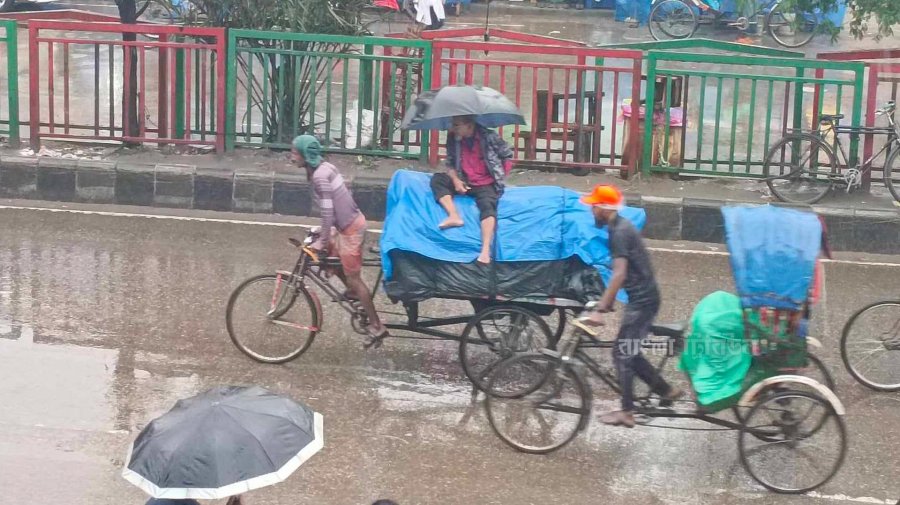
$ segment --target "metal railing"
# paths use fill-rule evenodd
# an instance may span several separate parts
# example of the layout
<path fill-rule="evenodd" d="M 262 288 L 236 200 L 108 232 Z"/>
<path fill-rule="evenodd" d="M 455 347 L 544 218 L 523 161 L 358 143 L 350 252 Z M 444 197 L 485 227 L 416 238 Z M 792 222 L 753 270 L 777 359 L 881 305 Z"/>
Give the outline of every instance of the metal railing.
<path fill-rule="evenodd" d="M 19 96 L 18 81 L 19 77 L 18 62 L 18 42 L 17 23 L 13 20 L 0 20 L 0 29 L 2 33 L 0 37 L 0 45 L 3 49 L 2 54 L 5 54 L 6 66 L 6 80 L 0 80 L 0 134 L 7 134 L 10 145 L 17 146 L 20 141 Z"/>
<path fill-rule="evenodd" d="M 227 146 L 259 146 L 287 148 L 295 135 L 309 133 L 325 139 L 325 149 L 335 152 L 415 158 L 427 151 L 427 138 L 418 145 L 410 139 L 410 133 L 399 130 L 402 114 L 411 104 L 416 92 L 431 88 L 431 45 L 428 41 L 370 37 L 357 37 L 244 30 L 230 30 L 228 49 L 227 121 L 228 127 Z"/>
<path fill-rule="evenodd" d="M 143 143 L 206 145 L 224 151 L 224 101 L 225 68 L 222 63 L 225 52 L 225 30 L 220 28 L 197 28 L 176 26 L 46 21 L 30 21 L 29 26 L 29 124 L 32 147 L 38 148 L 42 139 L 83 139 Z"/>
<path fill-rule="evenodd" d="M 661 94 L 656 85 L 647 87 L 646 104 L 652 104 L 653 112 L 644 114 L 644 153 L 642 167 L 645 172 L 672 172 L 684 174 L 751 177 L 763 177 L 763 167 L 769 148 L 790 130 L 806 127 L 812 119 L 813 100 L 806 97 L 815 87 L 820 89 L 820 107 L 826 98 L 837 115 L 843 110 L 850 110 L 849 122 L 853 126 L 860 125 L 864 69 L 863 63 L 847 63 L 788 58 L 651 51 L 648 56 L 647 83 L 662 83 Z M 856 159 L 859 139 L 851 139 L 850 158 Z M 816 71 L 829 72 L 825 77 L 813 76 Z"/>

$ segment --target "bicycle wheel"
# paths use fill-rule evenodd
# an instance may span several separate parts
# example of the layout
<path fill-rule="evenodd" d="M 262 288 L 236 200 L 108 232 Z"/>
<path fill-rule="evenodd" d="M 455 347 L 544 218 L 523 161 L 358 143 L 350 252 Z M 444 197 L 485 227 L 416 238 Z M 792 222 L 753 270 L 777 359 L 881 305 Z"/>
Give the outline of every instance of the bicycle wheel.
<path fill-rule="evenodd" d="M 897 157 L 900 153 L 900 149 L 892 149 L 892 152 L 885 164 L 883 171 L 884 184 L 896 201 L 900 203 L 900 171 L 894 171 L 893 166 Z"/>
<path fill-rule="evenodd" d="M 738 442 L 741 461 L 747 472 L 758 482 L 769 490 L 781 493 L 800 494 L 816 489 L 830 480 L 837 472 L 843 463 L 847 450 L 846 427 L 842 417 L 837 414 L 831 404 L 817 395 L 800 391 L 787 391 L 762 398 L 750 411 L 746 420 L 742 425 Z M 810 411 L 821 412 L 825 419 L 824 424 L 819 426 L 820 415 L 809 415 Z M 753 432 L 758 430 L 766 433 L 766 437 L 753 436 Z"/>
<path fill-rule="evenodd" d="M 900 300 L 875 303 L 863 308 L 850 318 L 843 329 L 840 347 L 842 360 L 849 373 L 863 385 L 873 390 L 887 392 L 900 391 Z"/>
<path fill-rule="evenodd" d="M 764 167 L 765 180 L 772 193 L 780 200 L 785 202 L 811 204 L 817 202 L 827 195 L 833 184 L 832 177 L 838 173 L 835 155 L 831 148 L 814 135 L 808 134 L 790 134 L 782 139 L 772 147 L 767 155 Z"/>
<path fill-rule="evenodd" d="M 778 3 L 766 16 L 766 24 L 768 32 L 776 42 L 785 47 L 794 48 L 800 47 L 808 43 L 817 33 L 819 26 L 818 17 L 813 13 L 805 12 L 796 7 L 788 7 L 783 3 Z"/>
<path fill-rule="evenodd" d="M 226 311 L 226 325 L 231 340 L 238 349 L 256 361 L 274 364 L 285 363 L 298 357 L 310 347 L 318 331 L 319 315 L 312 295 L 302 285 L 298 288 L 286 281 L 285 276 L 265 274 L 248 279 L 235 289 L 229 299 Z"/>
<path fill-rule="evenodd" d="M 680 0 L 662 0 L 654 5 L 649 16 L 648 26 L 652 37 L 656 40 L 684 39 L 690 37 L 696 32 L 699 22 L 697 14 L 692 7 Z"/>
<path fill-rule="evenodd" d="M 502 360 L 514 355 L 554 347 L 556 342 L 545 320 L 531 311 L 520 307 L 508 305 L 502 305 L 487 308 L 475 315 L 466 326 L 461 337 L 459 351 L 459 360 L 465 374 L 478 390 L 485 391 L 487 378 L 494 366 Z"/>
<path fill-rule="evenodd" d="M 485 405 L 488 420 L 495 433 L 507 444 L 522 452 L 534 454 L 545 454 L 561 448 L 568 443 L 588 424 L 591 406 L 591 394 L 584 382 L 570 366 L 563 365 L 559 359 L 539 354 L 524 354 L 502 361 L 492 372 L 488 384 Z"/>

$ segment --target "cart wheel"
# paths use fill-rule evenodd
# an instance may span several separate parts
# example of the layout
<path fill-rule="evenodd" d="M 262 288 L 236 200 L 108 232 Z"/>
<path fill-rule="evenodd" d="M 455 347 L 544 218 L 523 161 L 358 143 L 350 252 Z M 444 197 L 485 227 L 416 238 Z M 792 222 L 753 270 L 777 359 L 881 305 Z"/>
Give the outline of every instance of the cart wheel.
<path fill-rule="evenodd" d="M 805 392 L 791 390 L 763 397 L 749 412 L 739 434 L 739 452 L 743 466 L 754 479 L 769 490 L 781 493 L 799 494 L 813 490 L 829 481 L 841 467 L 846 454 L 847 444 L 845 423 L 829 402 L 819 396 Z"/>
<path fill-rule="evenodd" d="M 547 324 L 542 318 L 531 311 L 517 306 L 503 305 L 488 308 L 475 315 L 466 326 L 461 337 L 459 352 L 460 363 L 466 375 L 478 390 L 484 391 L 489 373 L 498 362 L 513 355 L 555 347 L 555 341 Z"/>
<path fill-rule="evenodd" d="M 319 316 L 313 296 L 304 286 L 295 287 L 281 275 L 261 275 L 249 279 L 236 288 L 229 299 L 226 310 L 226 326 L 230 337 L 237 348 L 256 361 L 275 364 L 287 362 L 298 357 L 310 347 L 318 331 Z"/>
<path fill-rule="evenodd" d="M 570 442 L 588 423 L 591 407 L 591 394 L 586 385 L 572 367 L 564 365 L 559 359 L 540 354 L 524 354 L 504 360 L 491 373 L 487 388 L 486 411 L 489 422 L 494 431 L 504 442 L 520 451 L 535 454 L 545 454 L 560 448 Z"/>
<path fill-rule="evenodd" d="M 555 311 L 557 319 L 553 325 L 547 324 L 556 330 L 553 333 L 553 338 L 554 342 L 558 342 L 562 336 L 566 328 L 566 308 L 559 308 Z"/>
<path fill-rule="evenodd" d="M 811 353 L 808 353 L 809 366 L 806 368 L 797 372 L 796 374 L 814 379 L 832 391 L 836 391 L 836 385 L 831 374 L 822 361 Z M 796 383 L 791 383 L 784 386 L 774 385 L 768 388 L 762 390 L 759 394 L 760 398 L 770 394 L 774 394 L 788 390 L 801 390 L 816 394 L 812 388 L 808 388 Z M 741 410 L 741 407 L 734 406 L 732 411 L 739 423 L 744 421 L 744 413 L 748 409 Z M 765 436 L 759 432 L 755 432 L 754 436 Z M 827 418 L 823 415 L 821 419 L 823 423 Z M 762 440 L 768 440 L 763 437 Z"/>
<path fill-rule="evenodd" d="M 656 3 L 649 14 L 648 26 L 652 37 L 657 41 L 675 39 L 684 39 L 693 36 L 699 25 L 699 19 L 692 6 L 681 0 L 663 0 Z"/>

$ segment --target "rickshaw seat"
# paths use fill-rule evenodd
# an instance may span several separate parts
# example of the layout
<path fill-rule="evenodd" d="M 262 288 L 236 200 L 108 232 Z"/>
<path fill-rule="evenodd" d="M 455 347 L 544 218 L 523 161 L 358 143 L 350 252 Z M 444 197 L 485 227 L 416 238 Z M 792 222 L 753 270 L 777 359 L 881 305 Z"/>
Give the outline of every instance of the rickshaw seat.
<path fill-rule="evenodd" d="M 687 321 L 680 321 L 678 322 L 654 325 L 651 326 L 650 330 L 653 335 L 674 338 L 683 338 L 688 325 Z"/>

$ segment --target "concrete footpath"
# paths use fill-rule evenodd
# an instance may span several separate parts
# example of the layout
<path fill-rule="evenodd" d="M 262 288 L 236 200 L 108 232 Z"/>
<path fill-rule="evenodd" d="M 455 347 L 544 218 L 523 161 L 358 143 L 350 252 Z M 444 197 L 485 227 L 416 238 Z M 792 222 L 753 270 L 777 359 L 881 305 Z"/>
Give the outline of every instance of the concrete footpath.
<path fill-rule="evenodd" d="M 224 157 L 212 155 L 171 155 L 149 150 L 136 151 L 108 150 L 104 156 L 72 157 L 23 156 L 23 151 L 0 150 L 0 197 L 53 201 L 148 206 L 248 213 L 269 213 L 299 216 L 315 215 L 310 189 L 304 174 L 289 164 L 284 153 L 255 150 Z M 765 185 L 759 181 L 715 180 L 695 180 L 681 181 L 664 178 L 624 181 L 615 176 L 602 174 L 579 177 L 567 174 L 515 171 L 509 179 L 512 185 L 557 185 L 585 192 L 597 182 L 612 182 L 624 188 L 629 204 L 647 209 L 648 219 L 645 235 L 651 239 L 722 243 L 724 238 L 720 207 L 731 204 L 764 204 L 770 202 Z M 813 209 L 825 217 L 832 246 L 835 250 L 900 255 L 900 210 L 879 186 L 871 195 L 831 195 Z M 387 187 L 391 173 L 402 167 L 428 171 L 433 169 L 415 162 L 391 159 L 369 159 L 352 156 L 330 156 L 345 175 L 363 212 L 372 220 L 384 220 Z"/>

